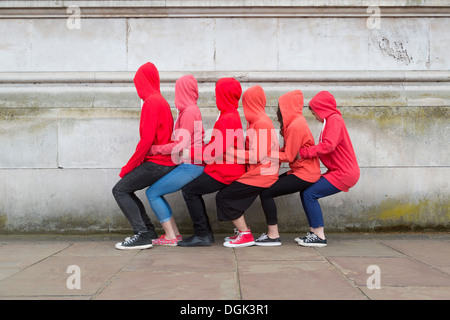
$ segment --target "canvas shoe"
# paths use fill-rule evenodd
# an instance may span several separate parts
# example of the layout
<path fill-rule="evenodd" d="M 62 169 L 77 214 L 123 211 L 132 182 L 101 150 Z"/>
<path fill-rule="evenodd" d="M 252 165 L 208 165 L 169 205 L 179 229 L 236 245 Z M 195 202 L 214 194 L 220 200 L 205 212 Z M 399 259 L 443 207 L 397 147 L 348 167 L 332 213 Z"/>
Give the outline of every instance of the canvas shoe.
<path fill-rule="evenodd" d="M 165 234 L 163 234 L 157 239 L 152 240 L 152 244 L 154 245 L 173 246 L 177 246 L 178 241 L 181 241 L 182 239 L 181 235 L 176 236 L 176 238 L 169 240 L 170 239 L 166 239 Z"/>
<path fill-rule="evenodd" d="M 297 243 L 302 246 L 315 247 L 323 247 L 327 246 L 327 241 L 328 240 L 319 238 L 316 234 L 314 234 L 309 236 L 302 242 Z"/>
<path fill-rule="evenodd" d="M 152 240 L 150 236 L 149 232 L 138 232 L 140 233 L 134 235 L 127 240 L 121 243 L 116 243 L 115 248 L 118 249 L 122 250 L 137 249 L 147 249 L 152 247 Z"/>
<path fill-rule="evenodd" d="M 239 231 L 238 235 L 237 236 L 234 240 L 224 242 L 223 245 L 226 247 L 234 248 L 237 247 L 245 247 L 254 245 L 255 243 L 253 236 L 250 230 L 246 231 Z"/>
<path fill-rule="evenodd" d="M 224 238 L 224 241 L 227 242 L 234 240 L 238 237 L 239 231 L 237 228 L 234 228 L 235 235 L 227 237 Z"/>
<path fill-rule="evenodd" d="M 255 244 L 259 246 L 279 246 L 283 243 L 281 243 L 281 239 L 280 237 L 273 239 L 264 233 L 259 237 L 259 238 L 255 240 Z"/>
<path fill-rule="evenodd" d="M 309 231 L 308 231 L 306 235 L 307 236 L 300 237 L 300 236 L 295 238 L 294 241 L 296 241 L 298 243 L 303 242 L 305 239 L 314 234 L 313 232 Z"/>

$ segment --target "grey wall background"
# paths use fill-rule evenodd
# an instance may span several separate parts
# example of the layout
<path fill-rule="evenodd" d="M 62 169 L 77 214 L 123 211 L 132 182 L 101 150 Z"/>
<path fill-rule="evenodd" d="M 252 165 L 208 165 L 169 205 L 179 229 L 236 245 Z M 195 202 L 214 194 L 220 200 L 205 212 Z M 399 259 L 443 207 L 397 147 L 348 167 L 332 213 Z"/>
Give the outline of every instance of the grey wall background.
<path fill-rule="evenodd" d="M 240 81 L 244 90 L 255 84 L 262 85 L 267 95 L 268 111 L 277 126 L 275 111 L 279 95 L 294 89 L 303 90 L 306 105 L 318 91 L 327 90 L 335 95 L 351 136 L 361 169 L 360 182 L 349 191 L 321 200 L 327 231 L 355 231 L 449 229 L 449 176 L 450 36 L 450 1 L 340 1 L 310 0 L 274 1 L 268 0 L 198 1 L 1 1 L 0 9 L 0 233 L 60 232 L 65 233 L 128 232 L 129 226 L 112 197 L 111 189 L 118 180 L 119 170 L 128 160 L 137 145 L 140 104 L 132 82 L 135 71 L 142 64 L 151 60 L 160 70 L 163 95 L 174 108 L 174 82 L 184 74 L 193 74 L 199 82 L 200 96 L 199 101 L 206 129 L 211 129 L 218 113 L 215 106 L 214 85 L 220 77 L 233 76 Z M 299 198 L 297 194 L 278 198 L 280 229 L 284 232 L 300 232 L 308 228 Z M 188 233 L 192 230 L 190 218 L 180 192 L 167 196 L 180 228 Z M 246 213 L 247 221 L 255 232 L 265 231 L 265 223 L 259 200 Z M 214 230 L 230 232 L 231 223 L 216 222 L 215 199 L 213 194 L 205 197 Z M 321 125 L 306 111 L 305 115 L 315 138 L 320 133 Z M 137 194 L 144 202 L 153 221 L 159 226 L 142 191 Z"/>

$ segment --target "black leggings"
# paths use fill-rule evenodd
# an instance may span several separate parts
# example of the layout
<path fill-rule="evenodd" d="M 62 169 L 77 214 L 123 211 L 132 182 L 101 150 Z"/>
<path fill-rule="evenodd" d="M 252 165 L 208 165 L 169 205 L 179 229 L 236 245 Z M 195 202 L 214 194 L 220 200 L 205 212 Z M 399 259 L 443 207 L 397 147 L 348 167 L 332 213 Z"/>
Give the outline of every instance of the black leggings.
<path fill-rule="evenodd" d="M 277 208 L 275 203 L 274 198 L 282 195 L 291 194 L 297 192 L 302 192 L 312 185 L 313 183 L 305 181 L 292 174 L 283 173 L 275 183 L 271 187 L 264 190 L 260 195 L 261 202 L 266 219 L 267 225 L 274 225 L 278 224 L 277 217 Z"/>

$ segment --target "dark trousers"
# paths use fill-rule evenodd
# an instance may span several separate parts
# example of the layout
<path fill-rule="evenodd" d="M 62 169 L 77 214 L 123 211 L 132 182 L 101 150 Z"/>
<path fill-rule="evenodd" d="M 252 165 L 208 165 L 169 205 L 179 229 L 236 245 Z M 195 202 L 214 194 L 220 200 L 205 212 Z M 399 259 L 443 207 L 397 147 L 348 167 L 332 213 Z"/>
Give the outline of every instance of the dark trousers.
<path fill-rule="evenodd" d="M 206 207 L 202 195 L 209 194 L 218 191 L 227 185 L 214 179 L 204 172 L 199 177 L 189 183 L 182 188 L 182 193 L 192 220 L 194 229 L 194 234 L 197 236 L 204 237 L 212 234 L 212 230 L 206 210 Z"/>
<path fill-rule="evenodd" d="M 147 214 L 143 204 L 139 198 L 135 195 L 135 191 L 148 187 L 175 168 L 177 166 L 165 166 L 156 164 L 152 162 L 145 162 L 136 168 L 119 180 L 112 190 L 113 195 L 123 213 L 128 220 L 135 234 L 142 231 L 154 230 L 154 226 Z"/>
<path fill-rule="evenodd" d="M 261 202 L 266 219 L 267 225 L 274 225 L 278 224 L 277 217 L 277 208 L 275 203 L 274 198 L 282 195 L 291 194 L 297 192 L 302 192 L 309 187 L 313 185 L 313 183 L 305 181 L 292 174 L 283 173 L 285 174 L 280 175 L 278 180 L 269 188 L 263 191 L 260 195 Z"/>
<path fill-rule="evenodd" d="M 244 213 L 251 205 L 258 196 L 266 188 L 254 186 L 244 184 L 237 181 L 235 181 L 217 193 L 216 197 L 217 213 L 219 221 L 228 221 L 235 220 L 241 217 Z"/>

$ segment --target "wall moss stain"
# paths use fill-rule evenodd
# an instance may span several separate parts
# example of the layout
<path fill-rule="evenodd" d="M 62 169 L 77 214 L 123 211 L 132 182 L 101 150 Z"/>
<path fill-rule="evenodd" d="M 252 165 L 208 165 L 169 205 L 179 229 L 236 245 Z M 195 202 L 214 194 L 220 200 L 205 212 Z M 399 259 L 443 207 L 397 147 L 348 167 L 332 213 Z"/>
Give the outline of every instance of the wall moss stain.
<path fill-rule="evenodd" d="M 8 219 L 6 214 L 0 214 L 0 232 L 2 232 L 6 231 L 6 228 Z"/>
<path fill-rule="evenodd" d="M 441 226 L 450 226 L 450 200 L 444 200 L 443 201 L 437 200 L 434 201 L 426 199 L 411 202 L 407 202 L 399 200 L 384 200 L 375 208 L 369 209 L 369 220 L 374 221 L 374 220 L 378 221 L 383 225 L 387 223 L 391 225 L 394 224 L 421 225 L 428 225 L 433 224 Z"/>

